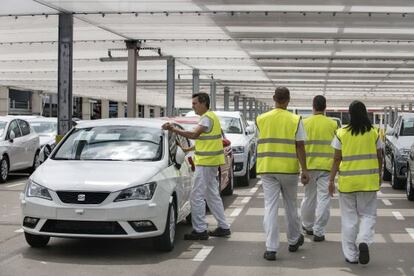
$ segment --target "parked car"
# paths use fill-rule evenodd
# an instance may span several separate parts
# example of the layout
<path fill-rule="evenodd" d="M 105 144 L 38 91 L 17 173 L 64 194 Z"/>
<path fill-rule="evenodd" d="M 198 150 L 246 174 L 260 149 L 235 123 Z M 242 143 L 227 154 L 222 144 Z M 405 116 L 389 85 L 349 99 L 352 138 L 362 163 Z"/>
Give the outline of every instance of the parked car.
<path fill-rule="evenodd" d="M 220 120 L 221 126 L 226 136 L 231 142 L 234 159 L 234 174 L 239 185 L 248 187 L 250 178 L 256 178 L 256 152 L 257 138 L 255 132 L 255 126 L 249 126 L 241 112 L 221 111 L 215 111 Z"/>
<path fill-rule="evenodd" d="M 21 198 L 23 219 L 22 223 L 27 243 L 33 247 L 45 247 L 51 237 L 96 238 L 154 238 L 154 245 L 161 250 L 168 251 L 173 250 L 177 223 L 190 215 L 191 167 L 185 160 L 185 154 L 176 144 L 176 134 L 161 130 L 164 121 L 157 119 L 104 119 L 102 120 L 84 121 L 75 126 L 56 147 L 50 156 L 30 177 Z"/>
<path fill-rule="evenodd" d="M 50 117 L 46 117 L 38 116 L 39 117 L 28 118 L 27 120 L 35 131 L 39 136 L 41 149 L 43 146 L 44 158 L 45 159 L 48 157 L 56 144 L 57 126 L 57 118 Z"/>
<path fill-rule="evenodd" d="M 394 189 L 401 189 L 406 187 L 408 166 L 408 159 L 410 152 L 410 148 L 414 141 L 414 113 L 400 113 L 393 127 L 388 127 L 385 134 L 384 153 L 384 161 L 383 180 L 391 180 L 391 184 Z"/>
<path fill-rule="evenodd" d="M 225 159 L 225 164 L 219 167 L 218 174 L 218 178 L 220 187 L 220 191 L 222 195 L 233 195 L 234 184 L 233 165 L 234 161 L 232 149 L 230 140 L 228 140 L 223 132 L 222 134 Z M 200 117 L 196 116 L 176 117 L 172 119 L 186 130 L 193 130 L 199 122 Z M 188 157 L 191 158 L 190 161 L 193 165 L 193 159 L 192 161 L 193 152 L 192 155 Z M 195 143 L 190 140 L 193 145 Z M 169 120 L 171 118 L 165 118 Z"/>
<path fill-rule="evenodd" d="M 412 177 L 414 174 L 414 144 L 412 144 L 408 160 L 408 171 L 406 189 L 406 195 L 408 200 L 410 201 L 414 201 L 414 186 Z"/>
<path fill-rule="evenodd" d="M 10 172 L 27 169 L 34 171 L 39 165 L 39 154 L 40 150 L 39 141 L 39 137 L 30 126 L 26 120 L 6 116 L 4 117 L 0 117 L 0 152 L 1 156 L 0 163 L 0 182 L 6 182 Z"/>

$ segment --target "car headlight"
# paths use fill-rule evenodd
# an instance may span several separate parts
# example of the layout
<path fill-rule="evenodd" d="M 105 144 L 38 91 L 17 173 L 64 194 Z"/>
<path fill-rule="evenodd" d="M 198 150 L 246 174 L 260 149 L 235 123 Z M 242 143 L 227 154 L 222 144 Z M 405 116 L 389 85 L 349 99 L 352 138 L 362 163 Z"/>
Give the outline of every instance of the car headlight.
<path fill-rule="evenodd" d="M 26 190 L 26 196 L 29 197 L 36 197 L 45 199 L 50 200 L 52 200 L 48 189 L 36 183 L 29 179 L 28 182 Z"/>
<path fill-rule="evenodd" d="M 122 190 L 121 192 L 114 201 L 116 202 L 130 200 L 148 200 L 152 199 L 152 197 L 155 191 L 156 187 L 156 182 L 151 182 L 149 183 L 140 185 L 126 189 Z"/>
<path fill-rule="evenodd" d="M 232 148 L 233 153 L 237 153 L 236 154 L 240 153 L 244 153 L 244 147 L 242 146 L 234 146 L 236 147 L 232 147 Z"/>

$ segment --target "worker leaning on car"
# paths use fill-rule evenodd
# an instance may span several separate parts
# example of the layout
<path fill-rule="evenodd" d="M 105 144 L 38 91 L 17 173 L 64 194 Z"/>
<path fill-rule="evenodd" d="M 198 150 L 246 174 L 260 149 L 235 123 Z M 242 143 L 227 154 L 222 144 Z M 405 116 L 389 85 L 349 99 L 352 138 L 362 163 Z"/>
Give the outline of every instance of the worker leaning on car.
<path fill-rule="evenodd" d="M 231 234 L 230 227 L 225 218 L 223 203 L 220 196 L 219 187 L 217 180 L 217 176 L 218 166 L 225 164 L 220 121 L 213 112 L 209 110 L 210 100 L 209 95 L 205 93 L 197 93 L 192 96 L 192 107 L 197 115 L 201 116 L 198 126 L 193 131 L 188 131 L 176 128 L 171 123 L 165 123 L 162 128 L 176 133 L 184 137 L 195 140 L 195 146 L 183 150 L 187 151 L 195 149 L 195 164 L 194 183 L 190 197 L 193 232 L 184 235 L 184 239 L 189 240 L 207 240 L 209 236 L 225 237 Z M 206 204 L 205 199 L 211 212 L 218 223 L 218 227 L 212 231 L 207 231 L 207 225 L 205 216 Z"/>

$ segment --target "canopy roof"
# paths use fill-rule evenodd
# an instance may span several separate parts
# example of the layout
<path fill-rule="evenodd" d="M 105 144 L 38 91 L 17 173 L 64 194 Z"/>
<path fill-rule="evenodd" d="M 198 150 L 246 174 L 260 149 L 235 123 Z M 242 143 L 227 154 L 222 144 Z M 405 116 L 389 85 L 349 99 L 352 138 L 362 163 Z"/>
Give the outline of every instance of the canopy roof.
<path fill-rule="evenodd" d="M 103 62 L 99 59 L 108 57 L 108 52 L 114 57 L 126 57 L 125 40 L 133 39 L 142 41 L 142 47 L 160 48 L 163 55 L 170 55 L 176 57 L 176 107 L 190 107 L 192 69 L 200 69 L 200 91 L 209 93 L 212 79 L 217 80 L 218 108 L 223 105 L 222 93 L 226 85 L 230 90 L 272 105 L 273 90 L 279 86 L 287 86 L 291 91 L 291 105 L 311 107 L 311 98 L 318 94 L 326 95 L 330 107 L 347 107 L 352 100 L 358 99 L 364 101 L 368 106 L 381 108 L 387 105 L 400 105 L 414 100 L 414 0 L 291 0 L 271 1 L 229 0 L 225 1 L 213 0 L 200 1 L 180 0 L 147 1 L 103 0 L 98 1 L 66 0 L 3 0 L 0 9 L 0 85 L 56 93 L 57 89 L 57 60 L 58 18 L 59 11 L 74 13 L 73 94 L 86 97 L 126 101 L 127 62 Z M 139 103 L 166 105 L 166 61 L 155 61 L 138 61 L 137 99 Z M 140 50 L 140 56 L 157 55 L 157 50 Z"/>

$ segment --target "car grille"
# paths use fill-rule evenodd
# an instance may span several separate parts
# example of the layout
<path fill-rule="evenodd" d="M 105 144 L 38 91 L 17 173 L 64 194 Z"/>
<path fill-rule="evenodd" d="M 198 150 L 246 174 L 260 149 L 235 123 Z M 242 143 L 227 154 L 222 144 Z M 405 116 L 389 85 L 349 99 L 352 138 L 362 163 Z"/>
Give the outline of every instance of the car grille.
<path fill-rule="evenodd" d="M 80 191 L 76 192 L 68 191 L 58 191 L 57 194 L 60 200 L 65 203 L 82 204 L 99 204 L 103 202 L 108 196 L 111 193 L 107 192 L 84 192 Z"/>
<path fill-rule="evenodd" d="M 64 220 L 47 220 L 40 230 L 42 232 L 56 233 L 79 234 L 83 234 L 106 235 L 125 235 L 127 234 L 123 228 L 117 222 L 113 221 L 104 222 L 98 221 L 86 221 Z"/>

